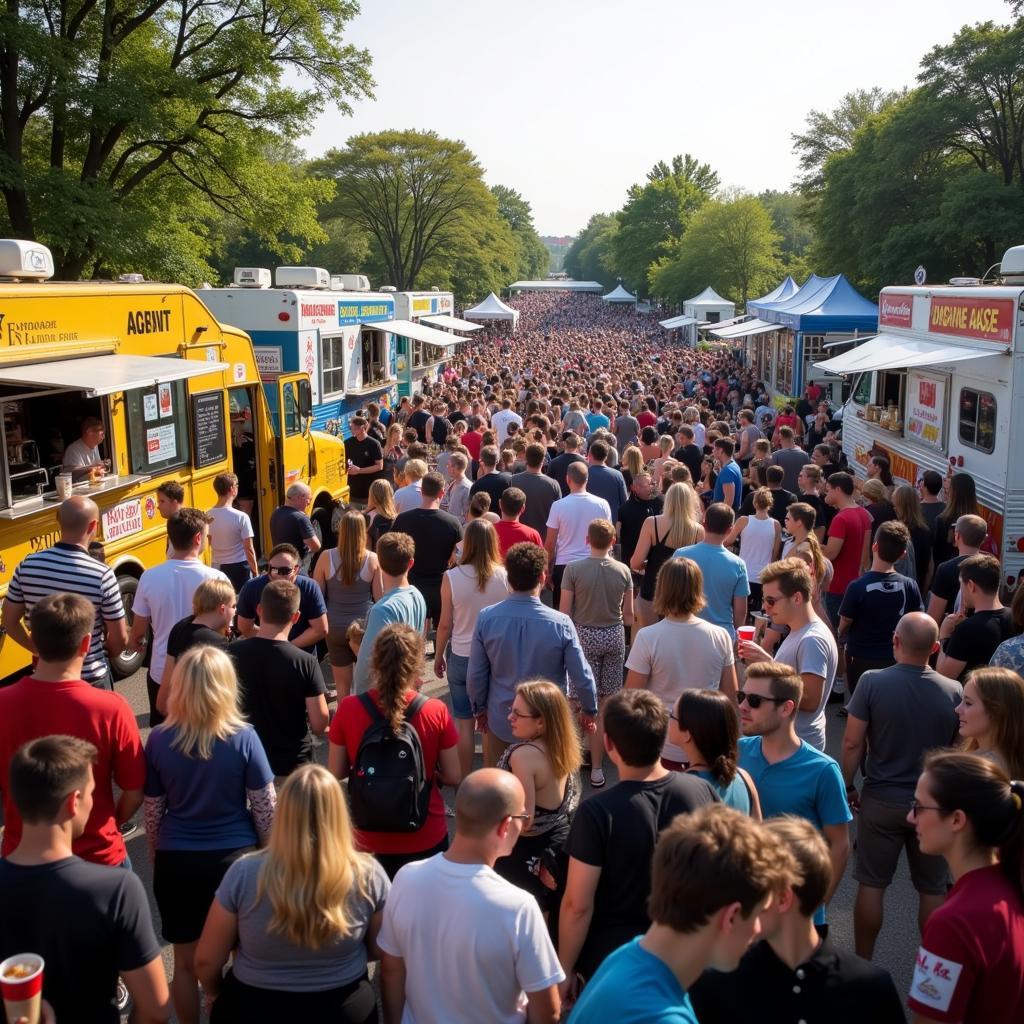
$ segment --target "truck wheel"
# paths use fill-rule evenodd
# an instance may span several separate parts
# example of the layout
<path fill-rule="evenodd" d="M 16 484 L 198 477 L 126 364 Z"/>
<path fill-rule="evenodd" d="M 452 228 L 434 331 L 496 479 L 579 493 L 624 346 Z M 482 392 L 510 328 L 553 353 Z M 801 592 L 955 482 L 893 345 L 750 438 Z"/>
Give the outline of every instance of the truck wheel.
<path fill-rule="evenodd" d="M 321 545 L 321 550 L 334 546 L 337 542 L 331 523 L 331 510 L 324 508 L 316 508 L 311 517 L 314 532 Z"/>
<path fill-rule="evenodd" d="M 112 673 L 116 679 L 124 679 L 134 674 L 142 665 L 144 657 L 144 652 L 133 654 L 125 651 L 117 658 L 111 661 Z M 127 625 L 130 631 L 134 616 L 133 611 L 134 596 L 138 588 L 138 581 L 134 576 L 122 575 L 117 578 L 118 585 L 125 611 Z"/>

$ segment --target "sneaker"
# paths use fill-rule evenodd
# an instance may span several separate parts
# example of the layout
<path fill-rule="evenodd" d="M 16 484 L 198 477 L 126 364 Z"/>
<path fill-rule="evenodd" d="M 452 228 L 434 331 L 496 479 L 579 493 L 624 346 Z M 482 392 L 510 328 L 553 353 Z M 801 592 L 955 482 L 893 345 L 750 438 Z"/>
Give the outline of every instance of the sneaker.
<path fill-rule="evenodd" d="M 119 831 L 123 839 L 126 839 L 135 834 L 138 830 L 138 824 L 132 821 L 128 821 L 119 826 Z"/>
<path fill-rule="evenodd" d="M 593 769 L 590 773 L 590 782 L 592 790 L 604 787 L 606 784 L 606 780 L 605 775 L 602 769 Z"/>

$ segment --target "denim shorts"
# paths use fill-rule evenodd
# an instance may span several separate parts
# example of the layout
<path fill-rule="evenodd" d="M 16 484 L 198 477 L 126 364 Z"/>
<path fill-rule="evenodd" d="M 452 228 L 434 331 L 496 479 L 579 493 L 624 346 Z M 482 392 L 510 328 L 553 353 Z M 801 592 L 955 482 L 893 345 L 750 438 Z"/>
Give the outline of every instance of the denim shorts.
<path fill-rule="evenodd" d="M 468 672 L 469 657 L 455 654 L 449 649 L 447 655 L 447 676 L 451 699 L 453 717 L 457 719 L 468 720 L 473 718 L 472 707 L 468 696 L 466 683 Z"/>
<path fill-rule="evenodd" d="M 831 625 L 836 629 L 838 629 L 840 615 L 839 613 L 844 594 L 834 594 L 827 591 L 823 596 L 825 609 L 831 620 Z"/>

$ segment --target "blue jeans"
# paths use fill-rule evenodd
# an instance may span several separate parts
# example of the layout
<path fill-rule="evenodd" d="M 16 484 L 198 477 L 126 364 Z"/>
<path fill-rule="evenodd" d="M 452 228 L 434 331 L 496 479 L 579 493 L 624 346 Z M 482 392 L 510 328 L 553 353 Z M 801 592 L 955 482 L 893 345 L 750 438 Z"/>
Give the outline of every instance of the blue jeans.
<path fill-rule="evenodd" d="M 452 653 L 449 646 L 447 654 L 447 676 L 452 706 L 453 718 L 465 720 L 473 719 L 472 707 L 467 692 L 467 681 L 469 658 Z"/>

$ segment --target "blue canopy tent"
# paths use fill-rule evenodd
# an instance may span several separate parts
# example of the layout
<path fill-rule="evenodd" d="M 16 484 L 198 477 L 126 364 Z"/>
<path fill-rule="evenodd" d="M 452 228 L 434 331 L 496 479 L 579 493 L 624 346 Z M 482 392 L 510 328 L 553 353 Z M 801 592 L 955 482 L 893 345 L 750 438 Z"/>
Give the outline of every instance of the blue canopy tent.
<path fill-rule="evenodd" d="M 748 311 L 756 314 L 757 309 L 761 304 L 781 302 L 787 300 L 797 292 L 799 287 L 789 274 L 785 279 L 769 293 L 757 299 L 749 300 L 746 305 Z"/>

